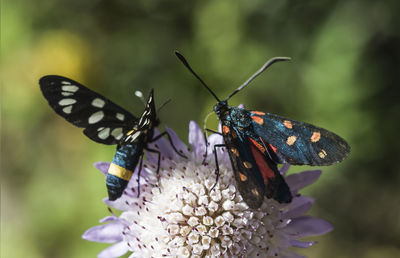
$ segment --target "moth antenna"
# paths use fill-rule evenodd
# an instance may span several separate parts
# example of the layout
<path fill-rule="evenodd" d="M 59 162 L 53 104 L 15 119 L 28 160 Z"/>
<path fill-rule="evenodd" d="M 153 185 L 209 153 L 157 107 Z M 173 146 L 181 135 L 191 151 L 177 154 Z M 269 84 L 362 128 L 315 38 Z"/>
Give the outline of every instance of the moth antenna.
<path fill-rule="evenodd" d="M 157 110 L 157 113 L 159 113 L 161 109 L 171 101 L 171 99 L 166 100 Z"/>
<path fill-rule="evenodd" d="M 288 57 L 275 57 L 270 59 L 261 67 L 261 68 L 246 81 L 237 89 L 226 99 L 226 101 L 230 99 L 233 96 L 244 88 L 253 80 L 275 62 L 284 61 L 289 61 L 292 59 Z"/>
<path fill-rule="evenodd" d="M 220 101 L 220 100 L 216 95 L 207 85 L 193 70 L 190 66 L 185 58 L 177 51 L 175 51 L 175 54 L 179 59 L 192 74 L 199 80 L 202 84 L 214 97 L 219 103 Z"/>
<path fill-rule="evenodd" d="M 136 96 L 141 100 L 144 105 L 145 107 L 146 105 L 147 104 L 145 99 L 144 98 L 143 93 L 140 91 L 135 91 L 135 96 Z"/>

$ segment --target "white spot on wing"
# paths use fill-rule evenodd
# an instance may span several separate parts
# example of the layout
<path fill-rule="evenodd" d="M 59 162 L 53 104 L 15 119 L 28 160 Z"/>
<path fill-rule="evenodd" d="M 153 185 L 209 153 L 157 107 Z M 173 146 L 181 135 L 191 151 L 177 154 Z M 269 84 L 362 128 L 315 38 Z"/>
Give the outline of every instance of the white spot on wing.
<path fill-rule="evenodd" d="M 74 94 L 71 92 L 62 92 L 61 94 L 64 96 L 71 96 Z"/>
<path fill-rule="evenodd" d="M 64 106 L 71 105 L 77 102 L 76 101 L 75 99 L 67 98 L 66 98 L 61 100 L 57 103 L 61 106 Z"/>
<path fill-rule="evenodd" d="M 65 91 L 72 92 L 76 92 L 79 88 L 78 86 L 72 85 L 64 85 L 63 87 L 62 85 L 62 90 Z"/>
<path fill-rule="evenodd" d="M 98 136 L 99 138 L 104 140 L 108 138 L 109 137 L 110 129 L 111 128 L 106 128 L 104 129 L 98 133 Z"/>
<path fill-rule="evenodd" d="M 100 111 L 93 113 L 89 118 L 88 120 L 89 124 L 93 124 L 98 122 L 104 117 L 104 113 L 103 111 Z"/>
<path fill-rule="evenodd" d="M 70 82 L 66 81 L 61 81 L 62 84 L 67 85 L 72 84 Z"/>
<path fill-rule="evenodd" d="M 69 114 L 71 113 L 72 109 L 72 105 L 65 107 L 62 109 L 64 113 Z"/>
<path fill-rule="evenodd" d="M 91 102 L 92 106 L 96 107 L 101 108 L 105 105 L 105 101 L 99 98 L 95 98 L 92 102 L 92 104 Z"/>
<path fill-rule="evenodd" d="M 123 121 L 125 117 L 124 114 L 118 113 L 117 112 L 116 117 L 117 119 L 121 121 Z"/>
<path fill-rule="evenodd" d="M 120 140 L 121 139 L 123 135 L 122 130 L 122 128 L 116 128 L 112 130 L 111 134 L 116 140 Z"/>

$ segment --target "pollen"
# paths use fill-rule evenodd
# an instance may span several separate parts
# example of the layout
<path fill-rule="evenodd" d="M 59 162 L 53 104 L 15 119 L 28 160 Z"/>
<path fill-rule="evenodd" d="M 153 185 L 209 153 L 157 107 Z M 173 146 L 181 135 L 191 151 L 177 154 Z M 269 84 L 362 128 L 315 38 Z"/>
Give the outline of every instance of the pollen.
<path fill-rule="evenodd" d="M 239 157 L 239 153 L 237 149 L 232 147 L 231 149 L 230 149 L 233 154 L 237 157 Z"/>
<path fill-rule="evenodd" d="M 313 132 L 313 133 L 310 139 L 311 139 L 311 142 L 318 142 L 320 140 L 321 136 L 320 132 Z"/>
<path fill-rule="evenodd" d="M 322 159 L 323 159 L 327 156 L 327 152 L 323 149 L 318 153 L 318 156 Z"/>
<path fill-rule="evenodd" d="M 229 127 L 225 125 L 222 127 L 223 134 L 228 134 L 230 131 Z"/>
<path fill-rule="evenodd" d="M 247 168 L 249 169 L 252 168 L 252 164 L 249 162 L 245 161 L 244 163 L 243 161 L 243 165 Z"/>
<path fill-rule="evenodd" d="M 251 113 L 258 115 L 265 115 L 265 113 L 260 111 L 251 111 Z"/>
<path fill-rule="evenodd" d="M 293 125 L 292 125 L 291 121 L 287 120 L 284 120 L 283 123 L 284 126 L 289 129 L 292 129 Z"/>
<path fill-rule="evenodd" d="M 239 172 L 239 176 L 241 181 L 243 182 L 247 181 L 247 177 L 242 173 Z"/>
<path fill-rule="evenodd" d="M 251 116 L 251 117 L 253 120 L 254 121 L 258 124 L 261 125 L 264 123 L 264 119 L 258 116 Z"/>
<path fill-rule="evenodd" d="M 289 136 L 287 139 L 286 144 L 290 146 L 294 144 L 296 142 L 297 138 L 296 136 Z"/>

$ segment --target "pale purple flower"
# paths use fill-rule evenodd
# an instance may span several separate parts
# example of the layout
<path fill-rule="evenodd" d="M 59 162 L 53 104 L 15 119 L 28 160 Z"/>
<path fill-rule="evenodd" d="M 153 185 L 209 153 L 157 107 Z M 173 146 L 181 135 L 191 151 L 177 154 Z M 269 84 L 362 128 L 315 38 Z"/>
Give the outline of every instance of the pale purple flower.
<path fill-rule="evenodd" d="M 162 159 L 159 178 L 155 175 L 157 159 L 149 153 L 139 180 L 135 177 L 137 170 L 121 198 L 113 202 L 103 199 L 107 205 L 122 212 L 120 216 L 112 215 L 100 220 L 101 224 L 86 231 L 82 237 L 87 240 L 114 244 L 98 254 L 98 257 L 118 257 L 132 251 L 131 257 L 299 257 L 303 257 L 291 251 L 293 247 L 306 248 L 317 242 L 301 242 L 300 238 L 327 233 L 334 228 L 329 223 L 321 219 L 304 215 L 311 207 L 314 201 L 312 198 L 297 194 L 301 189 L 317 180 L 322 171 L 316 170 L 303 172 L 286 176 L 286 180 L 294 196 L 293 201 L 289 204 L 280 204 L 273 200 L 265 198 L 263 205 L 258 210 L 250 210 L 236 189 L 229 157 L 222 147 L 218 152 L 220 167 L 220 179 L 214 189 L 210 191 L 216 180 L 214 156 L 212 152 L 214 144 L 222 143 L 222 136 L 215 134 L 208 137 L 209 144 L 206 157 L 206 145 L 202 131 L 195 122 L 191 122 L 189 128 L 189 137 L 190 151 L 171 129 L 167 129 L 175 145 L 188 159 L 182 158 L 174 152 L 166 139 L 161 139 L 150 146 L 162 152 Z M 102 162 L 94 165 L 105 174 L 109 163 Z M 280 172 L 285 175 L 290 166 L 284 165 Z M 137 198 L 138 183 L 142 194 Z M 203 164 L 204 156 L 207 163 Z"/>

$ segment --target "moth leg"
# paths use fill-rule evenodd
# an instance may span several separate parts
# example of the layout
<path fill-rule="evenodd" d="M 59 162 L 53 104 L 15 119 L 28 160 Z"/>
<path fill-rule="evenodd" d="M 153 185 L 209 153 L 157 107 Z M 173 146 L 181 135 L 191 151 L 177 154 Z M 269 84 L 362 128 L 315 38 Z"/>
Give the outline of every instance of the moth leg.
<path fill-rule="evenodd" d="M 216 181 L 215 183 L 210 190 L 211 191 L 212 191 L 218 182 L 220 175 L 219 165 L 218 161 L 217 148 L 226 147 L 226 145 L 224 144 L 217 144 L 215 145 L 214 146 L 214 154 L 216 166 Z"/>
<path fill-rule="evenodd" d="M 205 154 L 203 155 L 204 159 L 203 158 L 202 164 L 206 164 L 205 163 L 208 153 L 208 148 L 209 142 L 208 144 L 206 132 L 204 132 L 203 137 L 204 135 L 205 147 Z"/>
<path fill-rule="evenodd" d="M 175 152 L 180 156 L 187 159 L 187 157 L 178 151 L 174 145 L 171 137 L 168 132 L 164 131 L 164 132 L 155 137 L 150 141 L 149 142 L 151 143 L 156 141 L 165 135 L 167 136 L 168 140 L 172 147 Z"/>
<path fill-rule="evenodd" d="M 147 151 L 155 153 L 158 155 L 157 170 L 156 169 L 157 178 L 159 174 L 160 164 L 161 159 L 161 155 L 160 151 L 148 148 L 145 148 Z"/>
<path fill-rule="evenodd" d="M 217 134 L 222 136 L 223 134 L 219 132 L 215 131 L 211 129 L 206 128 L 205 130 L 209 132 Z"/>
<path fill-rule="evenodd" d="M 139 165 L 138 174 L 137 178 L 138 188 L 137 186 L 138 192 L 137 197 L 141 196 L 140 195 L 140 178 L 143 162 L 143 158 L 144 154 L 142 154 L 140 158 Z"/>
<path fill-rule="evenodd" d="M 206 151 L 204 155 L 204 158 L 202 164 L 205 164 L 205 162 L 208 152 L 207 154 L 208 144 L 209 144 L 207 140 L 207 134 L 208 133 L 204 132 L 204 134 L 206 145 Z M 219 132 L 215 131 L 211 129 L 205 128 L 205 131 L 206 131 L 217 134 L 222 136 L 223 135 Z"/>

